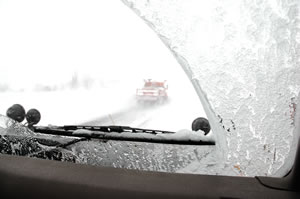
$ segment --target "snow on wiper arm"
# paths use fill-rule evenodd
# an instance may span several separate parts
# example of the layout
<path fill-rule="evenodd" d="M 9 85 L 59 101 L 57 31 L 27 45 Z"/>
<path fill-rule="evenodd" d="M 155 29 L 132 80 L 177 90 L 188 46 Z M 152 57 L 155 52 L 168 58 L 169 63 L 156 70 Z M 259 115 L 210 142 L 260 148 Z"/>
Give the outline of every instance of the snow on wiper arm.
<path fill-rule="evenodd" d="M 156 143 L 173 144 L 192 145 L 215 145 L 214 140 L 208 138 L 202 137 L 192 138 L 188 136 L 182 136 L 182 133 L 179 137 L 177 133 L 169 131 L 155 130 L 146 129 L 138 128 L 134 128 L 127 126 L 92 126 L 70 125 L 64 126 L 56 126 L 46 127 L 40 126 L 34 127 L 34 131 L 38 133 L 51 134 L 65 136 L 73 136 L 94 139 L 110 140 L 129 141 L 143 142 Z"/>

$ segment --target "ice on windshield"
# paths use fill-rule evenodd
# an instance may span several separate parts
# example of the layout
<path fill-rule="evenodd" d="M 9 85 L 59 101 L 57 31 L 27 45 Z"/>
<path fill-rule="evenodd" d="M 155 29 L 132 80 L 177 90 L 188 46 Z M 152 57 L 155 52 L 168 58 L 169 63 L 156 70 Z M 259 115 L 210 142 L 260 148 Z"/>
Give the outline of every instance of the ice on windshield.
<path fill-rule="evenodd" d="M 197 173 L 204 173 L 232 175 L 283 175 L 290 168 L 293 161 L 293 146 L 297 143 L 298 134 L 295 130 L 295 111 L 300 89 L 300 71 L 299 66 L 300 60 L 299 1 L 295 0 L 287 1 L 283 0 L 277 1 L 266 0 L 250 1 L 221 1 L 217 0 L 209 1 L 180 1 L 130 0 L 122 0 L 129 7 L 153 29 L 173 54 L 191 80 L 203 105 L 212 126 L 223 161 L 203 169 L 203 162 L 194 162 L 187 170 Z"/>

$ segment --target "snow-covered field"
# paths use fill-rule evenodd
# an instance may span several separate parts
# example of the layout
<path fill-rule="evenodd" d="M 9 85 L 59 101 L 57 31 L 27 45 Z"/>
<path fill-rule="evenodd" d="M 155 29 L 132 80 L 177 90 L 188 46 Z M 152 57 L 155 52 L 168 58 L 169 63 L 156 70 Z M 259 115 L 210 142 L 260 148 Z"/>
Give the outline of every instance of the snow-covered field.
<path fill-rule="evenodd" d="M 26 110 L 29 110 L 31 108 L 37 108 L 41 112 L 42 118 L 39 125 L 45 125 L 52 124 L 54 125 L 79 124 L 85 121 L 105 114 L 109 114 L 125 104 L 131 100 L 128 99 L 132 96 L 122 96 L 122 99 L 114 98 L 108 98 L 106 97 L 112 93 L 109 89 L 97 89 L 88 91 L 84 90 L 75 90 L 48 92 L 12 92 L 0 93 L 1 102 L 0 109 L 1 114 L 5 114 L 7 108 L 13 104 L 18 103 L 23 105 Z M 117 94 L 121 95 L 122 91 Z"/>
<path fill-rule="evenodd" d="M 190 129 L 192 121 L 197 117 L 205 116 L 201 104 L 192 88 L 188 89 L 178 87 L 174 87 L 169 90 L 169 102 L 159 105 L 155 104 L 141 105 L 135 101 L 135 90 L 139 85 L 137 87 L 123 86 L 117 86 L 109 88 L 103 88 L 99 87 L 88 90 L 79 89 L 75 90 L 56 91 L 48 92 L 8 92 L 0 93 L 1 104 L 0 105 L 0 114 L 5 115 L 7 108 L 16 103 L 22 104 L 26 110 L 33 108 L 37 109 L 41 112 L 42 118 L 39 125 L 59 125 L 82 124 L 105 125 L 124 125 L 128 126 L 146 128 L 176 131 L 183 129 Z"/>

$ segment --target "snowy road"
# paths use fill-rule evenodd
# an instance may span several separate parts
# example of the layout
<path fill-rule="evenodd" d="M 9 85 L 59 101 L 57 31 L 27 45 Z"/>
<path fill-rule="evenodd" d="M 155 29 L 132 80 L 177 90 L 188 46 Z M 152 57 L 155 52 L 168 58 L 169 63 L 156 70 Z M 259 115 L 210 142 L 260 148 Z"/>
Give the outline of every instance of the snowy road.
<path fill-rule="evenodd" d="M 172 93 L 171 97 L 169 97 L 168 101 L 162 104 L 148 103 L 144 104 L 140 104 L 136 102 L 134 96 L 132 96 L 125 102 L 123 106 L 119 106 L 120 108 L 115 111 L 106 112 L 106 113 L 80 123 L 86 125 L 118 125 L 129 126 L 139 128 L 157 129 L 158 130 L 174 131 L 175 132 L 182 129 L 191 129 L 192 121 L 198 117 L 206 117 L 200 103 L 197 98 L 187 98 L 186 104 L 180 95 Z"/>
<path fill-rule="evenodd" d="M 119 125 L 136 127 L 145 128 L 145 126 L 150 126 L 146 124 L 151 124 L 151 122 L 155 121 L 158 114 L 162 114 L 162 110 L 165 106 L 169 106 L 166 104 L 161 104 L 163 105 L 155 104 L 147 104 L 145 105 L 141 104 L 135 103 L 130 107 L 125 109 L 117 112 L 105 115 L 87 122 L 83 123 L 85 125 Z M 166 117 L 167 119 L 167 114 Z"/>

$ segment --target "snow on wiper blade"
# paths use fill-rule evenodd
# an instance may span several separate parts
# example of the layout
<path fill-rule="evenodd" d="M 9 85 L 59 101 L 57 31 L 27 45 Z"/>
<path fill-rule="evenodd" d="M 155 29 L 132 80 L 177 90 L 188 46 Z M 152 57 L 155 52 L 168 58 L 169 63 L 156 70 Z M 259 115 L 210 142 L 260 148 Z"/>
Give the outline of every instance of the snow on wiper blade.
<path fill-rule="evenodd" d="M 64 132 L 70 132 L 65 134 L 70 135 L 72 135 L 73 130 L 74 131 L 83 129 L 84 130 L 95 131 L 108 132 L 106 133 L 112 132 L 125 133 L 123 132 L 140 133 L 159 134 L 159 133 L 168 134 L 174 134 L 175 132 L 159 130 L 147 129 L 138 128 L 134 128 L 127 126 L 117 126 L 113 125 L 109 126 L 95 126 L 77 125 L 66 125 L 62 126 L 38 126 L 34 127 L 34 131 L 36 132 L 45 133 L 53 131 Z"/>
<path fill-rule="evenodd" d="M 204 137 L 198 137 L 200 136 L 192 137 L 189 135 L 185 136 L 182 134 L 178 134 L 174 132 L 169 131 L 155 130 L 138 128 L 134 128 L 127 126 L 92 126 L 70 125 L 64 126 L 54 126 L 46 127 L 40 126 L 34 127 L 34 131 L 39 133 L 60 135 L 63 136 L 72 136 L 88 138 L 95 139 L 112 140 L 127 141 L 146 142 L 155 143 L 176 144 L 195 145 L 213 145 L 215 144 L 214 140 Z"/>
<path fill-rule="evenodd" d="M 67 125 L 63 126 L 64 130 L 75 130 L 84 129 L 92 131 L 112 132 L 117 132 L 121 133 L 123 132 L 142 133 L 148 133 L 153 134 L 164 133 L 166 134 L 171 133 L 175 133 L 175 132 L 159 130 L 146 129 L 138 128 L 134 128 L 127 126 L 118 126 L 114 125 L 108 126 L 89 126 L 71 125 Z"/>

